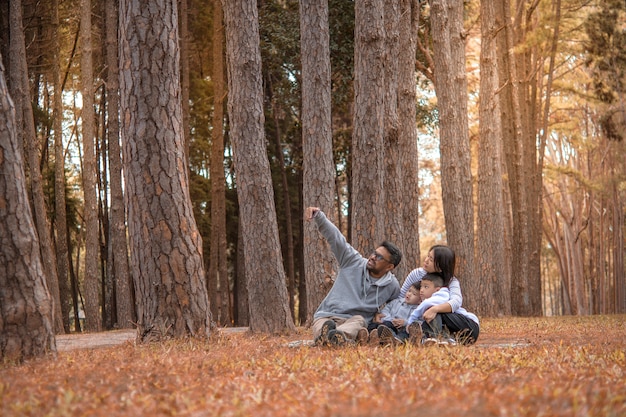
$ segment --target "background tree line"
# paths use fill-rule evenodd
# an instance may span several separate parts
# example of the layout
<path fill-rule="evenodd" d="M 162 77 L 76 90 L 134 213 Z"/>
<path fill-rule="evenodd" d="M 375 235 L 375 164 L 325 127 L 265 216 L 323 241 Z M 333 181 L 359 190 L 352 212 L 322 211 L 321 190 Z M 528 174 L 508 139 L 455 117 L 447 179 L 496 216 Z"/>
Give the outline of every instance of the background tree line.
<path fill-rule="evenodd" d="M 384 238 L 398 242 L 405 256 L 396 274 L 402 281 L 431 244 L 446 242 L 455 249 L 467 307 L 481 315 L 597 314 L 626 312 L 624 265 L 624 167 L 626 6 L 619 0 L 469 1 L 362 0 L 225 2 L 206 0 L 179 0 L 159 9 L 155 2 L 82 0 L 79 7 L 67 0 L 1 2 L 0 36 L 7 91 L 15 106 L 14 134 L 26 174 L 25 183 L 41 255 L 41 272 L 55 308 L 52 322 L 56 333 L 138 326 L 142 337 L 206 333 L 210 324 L 248 326 L 254 331 L 284 331 L 307 322 L 333 280 L 333 259 L 317 234 L 302 223 L 302 207 L 321 206 L 359 251 L 366 253 Z M 14 266 L 15 256 L 6 255 L 7 263 Z"/>

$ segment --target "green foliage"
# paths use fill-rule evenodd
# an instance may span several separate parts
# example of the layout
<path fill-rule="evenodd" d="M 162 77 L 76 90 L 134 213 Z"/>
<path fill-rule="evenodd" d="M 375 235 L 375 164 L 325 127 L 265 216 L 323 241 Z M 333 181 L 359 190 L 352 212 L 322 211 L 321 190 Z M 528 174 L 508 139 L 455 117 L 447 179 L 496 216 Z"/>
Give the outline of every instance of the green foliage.
<path fill-rule="evenodd" d="M 285 169 L 289 170 L 295 160 L 299 161 L 300 157 L 294 156 L 293 148 L 300 142 L 300 79 L 299 10 L 297 1 L 277 2 L 268 1 L 263 3 L 259 11 L 261 50 L 263 69 L 266 123 L 266 137 L 269 143 L 273 144 L 278 134 L 280 142 L 285 144 L 284 148 L 278 149 L 271 145 L 268 153 L 275 169 Z M 281 161 L 277 159 L 277 152 L 281 152 L 285 167 L 275 165 Z"/>
<path fill-rule="evenodd" d="M 293 84 L 299 77 L 300 60 L 299 55 L 300 48 L 299 23 L 299 1 L 289 0 L 287 1 L 263 1 L 259 10 L 259 20 L 260 42 L 262 61 L 264 70 L 274 75 L 279 79 L 288 78 Z"/>
<path fill-rule="evenodd" d="M 190 171 L 189 178 L 190 196 L 194 211 L 194 216 L 203 241 L 203 250 L 207 264 L 210 249 L 212 186 L 211 188 L 210 169 L 214 96 L 212 76 L 213 69 L 212 44 L 213 32 L 213 0 L 189 0 L 189 27 L 190 113 L 189 117 L 190 125 L 189 166 Z M 236 248 L 238 227 L 237 195 L 232 175 L 232 164 L 229 157 L 225 156 L 224 163 L 227 177 L 226 186 L 226 207 L 227 241 L 229 248 Z M 225 153 L 229 152 L 228 143 L 225 143 Z M 228 250 L 229 257 L 237 250 Z"/>
<path fill-rule="evenodd" d="M 264 86 L 265 135 L 268 146 L 268 154 L 272 175 L 276 211 L 282 248 L 287 249 L 287 210 L 290 209 L 291 219 L 299 219 L 299 185 L 301 172 L 300 85 L 301 80 L 300 59 L 299 2 L 291 0 L 282 2 L 276 1 L 263 2 L 259 10 L 260 40 Z M 294 224 L 292 242 L 294 246 L 298 240 L 297 231 Z M 285 193 L 289 196 L 290 205 L 287 204 Z"/>
<path fill-rule="evenodd" d="M 209 174 L 209 164 L 211 152 L 211 126 L 213 103 L 211 82 L 200 78 L 191 78 L 190 83 L 190 121 L 191 139 L 189 149 L 189 190 L 196 222 L 200 233 L 203 239 L 204 252 L 208 254 L 210 247 L 211 215 L 211 184 Z"/>
<path fill-rule="evenodd" d="M 212 72 L 212 60 L 213 18 L 213 0 L 188 0 L 189 13 L 188 16 L 189 44 L 189 54 L 191 78 L 208 79 Z"/>
<path fill-rule="evenodd" d="M 594 85 L 597 96 L 604 102 L 609 103 L 614 102 L 619 94 L 624 92 L 624 77 L 626 69 L 626 34 L 623 22 L 626 18 L 626 4 L 620 0 L 603 0 L 600 5 L 600 10 L 589 14 L 585 26 L 586 32 L 589 40 L 585 45 L 587 53 L 588 64 L 593 68 L 595 76 Z"/>
<path fill-rule="evenodd" d="M 190 123 L 191 137 L 189 155 L 190 170 L 194 171 L 201 175 L 208 176 L 211 151 L 211 140 L 213 109 L 213 89 L 212 82 L 206 79 L 195 77 L 190 80 Z"/>

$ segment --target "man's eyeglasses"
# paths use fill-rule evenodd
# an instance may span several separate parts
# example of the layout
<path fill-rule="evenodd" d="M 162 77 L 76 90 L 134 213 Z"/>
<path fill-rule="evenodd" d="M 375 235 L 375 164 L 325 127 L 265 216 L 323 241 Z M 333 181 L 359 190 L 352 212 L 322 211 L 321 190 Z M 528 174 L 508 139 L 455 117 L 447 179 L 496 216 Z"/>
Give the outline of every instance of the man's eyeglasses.
<path fill-rule="evenodd" d="M 369 256 L 371 257 L 375 257 L 376 261 L 384 260 L 389 263 L 391 263 L 389 260 L 385 259 L 383 255 L 375 251 Z"/>

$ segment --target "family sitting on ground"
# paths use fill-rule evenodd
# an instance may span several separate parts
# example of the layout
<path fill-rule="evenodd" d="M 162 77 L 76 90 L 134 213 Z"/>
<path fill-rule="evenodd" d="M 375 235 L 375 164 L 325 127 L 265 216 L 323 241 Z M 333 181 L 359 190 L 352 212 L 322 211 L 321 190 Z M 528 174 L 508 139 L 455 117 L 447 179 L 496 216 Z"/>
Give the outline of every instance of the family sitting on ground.
<path fill-rule="evenodd" d="M 392 345 L 406 343 L 428 345 L 473 344 L 479 337 L 479 320 L 475 315 L 462 308 L 462 295 L 459 281 L 454 275 L 455 255 L 451 248 L 443 245 L 435 245 L 430 249 L 422 267 L 415 269 L 408 274 L 401 288 L 397 279 L 392 272 L 402 259 L 401 251 L 392 243 L 384 241 L 366 258 L 351 246 L 337 227 L 316 207 L 308 207 L 305 211 L 305 219 L 316 223 L 320 232 L 327 241 L 339 265 L 335 282 L 315 313 L 312 326 L 315 345 L 338 346 L 351 343 Z"/>

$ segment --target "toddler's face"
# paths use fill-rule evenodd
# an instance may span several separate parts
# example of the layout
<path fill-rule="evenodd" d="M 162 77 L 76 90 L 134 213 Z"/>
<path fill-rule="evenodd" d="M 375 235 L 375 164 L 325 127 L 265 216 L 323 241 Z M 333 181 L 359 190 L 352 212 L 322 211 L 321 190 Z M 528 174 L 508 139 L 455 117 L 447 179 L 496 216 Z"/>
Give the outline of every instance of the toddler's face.
<path fill-rule="evenodd" d="M 419 292 L 414 288 L 410 287 L 407 291 L 405 295 L 405 302 L 408 304 L 415 305 L 419 304 L 420 300 L 421 300 Z"/>

